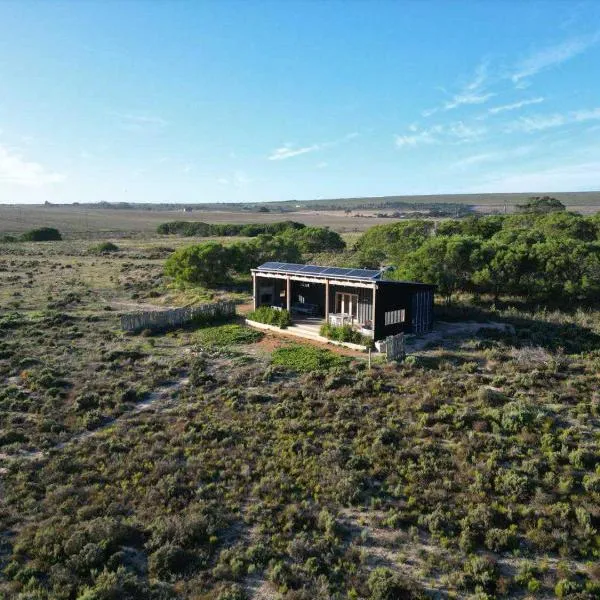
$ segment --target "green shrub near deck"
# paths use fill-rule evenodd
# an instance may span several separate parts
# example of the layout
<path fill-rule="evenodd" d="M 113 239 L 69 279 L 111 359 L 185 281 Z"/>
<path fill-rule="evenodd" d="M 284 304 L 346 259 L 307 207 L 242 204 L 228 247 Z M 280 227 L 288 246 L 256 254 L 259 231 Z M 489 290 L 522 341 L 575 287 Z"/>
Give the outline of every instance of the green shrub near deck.
<path fill-rule="evenodd" d="M 203 345 L 218 346 L 223 346 L 245 344 L 250 344 L 261 340 L 265 336 L 262 332 L 236 324 L 227 324 L 214 327 L 210 327 L 199 330 L 197 335 L 199 343 Z"/>
<path fill-rule="evenodd" d="M 272 355 L 272 364 L 276 366 L 281 366 L 299 372 L 306 372 L 323 370 L 327 370 L 347 363 L 349 359 L 335 354 L 328 350 L 304 345 L 295 344 L 283 347 L 275 350 Z"/>
<path fill-rule="evenodd" d="M 336 326 L 328 324 L 323 324 L 320 329 L 320 335 L 336 341 L 366 345 L 370 340 L 355 330 L 350 325 Z"/>
<path fill-rule="evenodd" d="M 281 328 L 285 328 L 291 325 L 291 318 L 290 313 L 286 310 L 278 310 L 274 308 L 265 306 L 262 306 L 247 315 L 247 319 L 266 324 L 277 326 Z"/>

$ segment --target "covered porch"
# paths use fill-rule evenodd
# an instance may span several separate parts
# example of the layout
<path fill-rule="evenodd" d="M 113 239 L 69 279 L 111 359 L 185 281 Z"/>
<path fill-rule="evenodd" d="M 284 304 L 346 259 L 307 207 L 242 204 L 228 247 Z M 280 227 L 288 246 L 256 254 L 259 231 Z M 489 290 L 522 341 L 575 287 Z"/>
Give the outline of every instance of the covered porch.
<path fill-rule="evenodd" d="M 285 263 L 268 262 L 252 270 L 254 309 L 265 306 L 289 312 L 294 324 L 308 318 L 315 319 L 321 324 L 326 323 L 337 326 L 347 325 L 376 341 L 401 333 L 422 333 L 430 330 L 433 322 L 434 286 L 423 283 L 382 279 L 385 270 L 372 270 Z M 318 324 L 311 321 L 313 328 Z"/>
<path fill-rule="evenodd" d="M 256 271 L 253 275 L 253 286 L 254 308 L 265 306 L 288 311 L 292 319 L 293 328 L 318 335 L 321 326 L 325 323 L 336 326 L 349 326 L 361 332 L 363 336 L 373 337 L 374 312 L 376 296 L 376 284 L 358 281 L 333 280 L 302 275 L 263 273 Z"/>

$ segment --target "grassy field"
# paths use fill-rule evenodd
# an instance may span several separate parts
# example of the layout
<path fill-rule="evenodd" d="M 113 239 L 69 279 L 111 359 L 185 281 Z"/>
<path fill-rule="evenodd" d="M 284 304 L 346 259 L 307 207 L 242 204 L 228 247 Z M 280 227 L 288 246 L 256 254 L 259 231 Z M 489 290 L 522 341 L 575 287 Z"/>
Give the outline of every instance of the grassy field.
<path fill-rule="evenodd" d="M 211 223 L 255 223 L 274 222 L 290 219 L 314 226 L 328 226 L 338 231 L 362 231 L 376 224 L 389 222 L 389 219 L 372 216 L 359 216 L 347 215 L 342 211 L 305 211 L 285 213 L 276 212 L 268 214 L 252 212 L 217 211 L 199 210 L 188 214 L 180 210 L 108 209 L 98 209 L 62 206 L 58 207 L 20 207 L 0 205 L 0 233 L 19 233 L 37 227 L 48 226 L 57 228 L 68 237 L 74 239 L 101 239 L 108 237 L 154 236 L 158 225 L 165 222 L 177 220 L 190 221 L 201 221 Z"/>
<path fill-rule="evenodd" d="M 130 208 L 101 208 L 96 205 L 84 205 L 24 206 L 0 204 L 0 233 L 18 233 L 37 227 L 48 226 L 57 228 L 71 238 L 129 237 L 133 234 L 140 236 L 152 236 L 160 223 L 176 220 L 203 221 L 209 223 L 256 223 L 273 222 L 289 219 L 301 222 L 311 226 L 328 226 L 339 232 L 352 232 L 363 231 L 376 224 L 389 223 L 390 219 L 376 216 L 382 213 L 392 214 L 399 209 L 386 207 L 387 203 L 425 204 L 429 205 L 442 204 L 466 205 L 481 213 L 513 211 L 517 204 L 525 202 L 531 194 L 479 194 L 475 195 L 394 196 L 387 197 L 336 199 L 317 201 L 299 201 L 275 202 L 262 205 L 271 209 L 270 213 L 258 212 L 258 204 L 221 204 L 193 205 L 193 212 L 185 212 L 174 205 L 134 205 Z M 600 211 L 600 192 L 554 193 L 570 210 L 587 214 Z M 406 215 L 419 207 L 406 209 Z"/>
<path fill-rule="evenodd" d="M 438 318 L 450 323 L 474 320 L 490 327 L 455 327 L 451 336 L 422 339 L 404 365 L 375 362 L 371 371 L 362 356 L 348 356 L 250 331 L 240 322 L 148 335 L 129 335 L 119 329 L 119 313 L 231 297 L 241 304 L 249 303 L 249 285 L 219 290 L 173 289 L 161 271 L 171 246 L 192 241 L 131 235 L 111 255 L 90 255 L 87 240 L 0 245 L 0 598 L 31 599 L 284 599 L 501 598 L 599 598 L 600 591 L 600 313 L 595 311 L 549 312 L 464 304 L 438 309 Z"/>

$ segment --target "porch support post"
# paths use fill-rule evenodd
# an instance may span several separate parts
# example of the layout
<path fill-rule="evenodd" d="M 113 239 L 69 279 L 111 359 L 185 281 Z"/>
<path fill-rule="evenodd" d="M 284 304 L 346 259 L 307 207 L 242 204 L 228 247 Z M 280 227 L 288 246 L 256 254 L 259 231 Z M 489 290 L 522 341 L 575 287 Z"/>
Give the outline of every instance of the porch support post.
<path fill-rule="evenodd" d="M 291 310 L 291 280 L 289 276 L 286 279 L 286 307 L 288 312 L 292 311 Z"/>
<path fill-rule="evenodd" d="M 252 272 L 253 286 L 253 310 L 257 310 L 257 289 L 256 274 Z"/>
<path fill-rule="evenodd" d="M 373 285 L 372 306 L 372 322 L 373 332 L 375 335 L 375 326 L 376 320 L 375 322 L 376 310 L 376 292 L 377 288 L 376 284 Z"/>
<path fill-rule="evenodd" d="M 329 279 L 325 279 L 325 321 L 327 325 L 329 322 Z"/>

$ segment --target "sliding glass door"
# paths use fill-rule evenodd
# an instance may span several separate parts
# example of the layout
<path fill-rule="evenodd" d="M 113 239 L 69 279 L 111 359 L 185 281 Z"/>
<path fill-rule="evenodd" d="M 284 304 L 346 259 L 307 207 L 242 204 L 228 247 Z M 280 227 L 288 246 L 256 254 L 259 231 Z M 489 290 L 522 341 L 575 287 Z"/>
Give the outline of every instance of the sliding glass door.
<path fill-rule="evenodd" d="M 357 319 L 358 307 L 358 295 L 340 292 L 336 292 L 335 313 L 351 316 L 353 319 Z"/>

